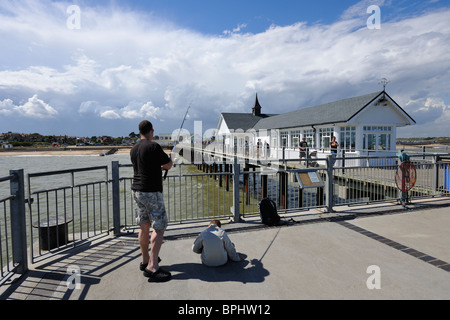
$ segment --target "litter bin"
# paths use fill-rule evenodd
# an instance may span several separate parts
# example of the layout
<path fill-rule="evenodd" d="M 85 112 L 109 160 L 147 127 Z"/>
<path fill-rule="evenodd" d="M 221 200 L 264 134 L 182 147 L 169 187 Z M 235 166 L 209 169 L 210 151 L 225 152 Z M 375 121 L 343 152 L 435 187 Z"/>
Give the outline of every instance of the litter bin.
<path fill-rule="evenodd" d="M 38 229 L 39 235 L 40 250 L 49 250 L 54 249 L 67 244 L 68 242 L 68 224 L 74 220 L 72 218 L 64 217 L 58 217 L 51 216 L 51 217 L 43 219 L 33 222 L 33 227 Z"/>

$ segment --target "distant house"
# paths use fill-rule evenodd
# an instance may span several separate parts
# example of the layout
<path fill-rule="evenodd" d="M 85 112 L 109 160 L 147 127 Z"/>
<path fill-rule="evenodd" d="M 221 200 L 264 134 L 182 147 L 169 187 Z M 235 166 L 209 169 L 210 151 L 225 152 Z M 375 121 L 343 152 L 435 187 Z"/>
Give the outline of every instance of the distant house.
<path fill-rule="evenodd" d="M 158 136 L 160 141 L 163 142 L 171 142 L 172 140 L 172 134 L 166 134 L 162 133 L 164 134 L 159 134 Z"/>
<path fill-rule="evenodd" d="M 133 145 L 134 141 L 132 138 L 128 137 L 124 137 L 122 140 L 122 145 Z"/>
<path fill-rule="evenodd" d="M 299 142 L 305 137 L 311 152 L 316 152 L 317 157 L 322 158 L 330 154 L 330 145 L 331 137 L 335 136 L 340 146 L 338 151 L 341 156 L 345 150 L 345 157 L 362 156 L 375 153 L 379 156 L 393 155 L 396 149 L 397 128 L 415 124 L 415 120 L 402 109 L 385 91 L 381 91 L 325 104 L 278 115 L 263 114 L 257 96 L 251 113 L 222 113 L 218 124 L 216 138 L 223 146 L 225 153 L 254 154 L 259 151 L 259 155 L 280 159 L 284 156 L 287 159 L 297 159 L 299 155 Z M 363 161 L 354 160 L 350 165 L 362 165 Z M 271 150 L 262 147 L 268 144 Z"/>

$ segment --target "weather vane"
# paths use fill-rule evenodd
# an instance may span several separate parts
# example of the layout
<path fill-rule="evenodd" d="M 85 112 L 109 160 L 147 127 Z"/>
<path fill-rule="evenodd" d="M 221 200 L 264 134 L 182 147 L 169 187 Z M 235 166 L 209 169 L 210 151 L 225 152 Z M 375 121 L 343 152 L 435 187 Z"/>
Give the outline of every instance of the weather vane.
<path fill-rule="evenodd" d="M 382 78 L 378 84 L 384 85 L 383 86 L 383 91 L 385 91 L 387 84 L 391 83 L 390 82 L 388 79 L 384 78 Z"/>

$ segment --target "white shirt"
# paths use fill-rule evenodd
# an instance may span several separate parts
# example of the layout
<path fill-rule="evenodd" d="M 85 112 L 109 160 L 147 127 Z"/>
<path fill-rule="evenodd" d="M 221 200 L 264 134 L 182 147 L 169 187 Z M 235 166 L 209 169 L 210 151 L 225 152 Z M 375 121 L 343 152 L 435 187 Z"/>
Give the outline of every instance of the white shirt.
<path fill-rule="evenodd" d="M 240 262 L 240 257 L 231 241 L 224 230 L 215 225 L 211 225 L 198 236 L 194 243 L 192 248 L 195 253 L 201 254 L 202 263 L 208 266 L 213 267 L 224 265 L 228 260 L 228 256 L 233 261 Z"/>

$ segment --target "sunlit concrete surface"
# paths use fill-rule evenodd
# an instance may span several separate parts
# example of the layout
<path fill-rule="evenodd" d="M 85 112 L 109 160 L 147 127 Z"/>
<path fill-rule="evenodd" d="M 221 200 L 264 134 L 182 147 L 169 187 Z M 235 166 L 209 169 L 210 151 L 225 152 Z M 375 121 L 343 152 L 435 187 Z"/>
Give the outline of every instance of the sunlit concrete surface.
<path fill-rule="evenodd" d="M 223 223 L 238 251 L 245 255 L 245 260 L 237 263 L 231 262 L 220 268 L 209 268 L 201 265 L 200 256 L 192 252 L 192 245 L 196 235 L 207 225 L 207 221 L 194 224 L 174 225 L 169 228 L 160 255 L 162 259 L 161 266 L 172 273 L 172 279 L 165 283 L 149 283 L 139 270 L 140 252 L 136 232 L 118 237 L 104 237 L 31 266 L 31 270 L 24 276 L 13 283 L 0 288 L 1 299 L 62 299 L 193 300 L 259 300 L 336 299 L 450 299 L 450 293 L 450 232 L 450 198 L 440 198 L 415 202 L 408 211 L 396 204 L 383 204 L 355 207 L 336 207 L 336 213 L 324 213 L 318 210 L 282 215 L 285 225 L 271 228 L 262 225 L 257 217 L 238 223 Z"/>

